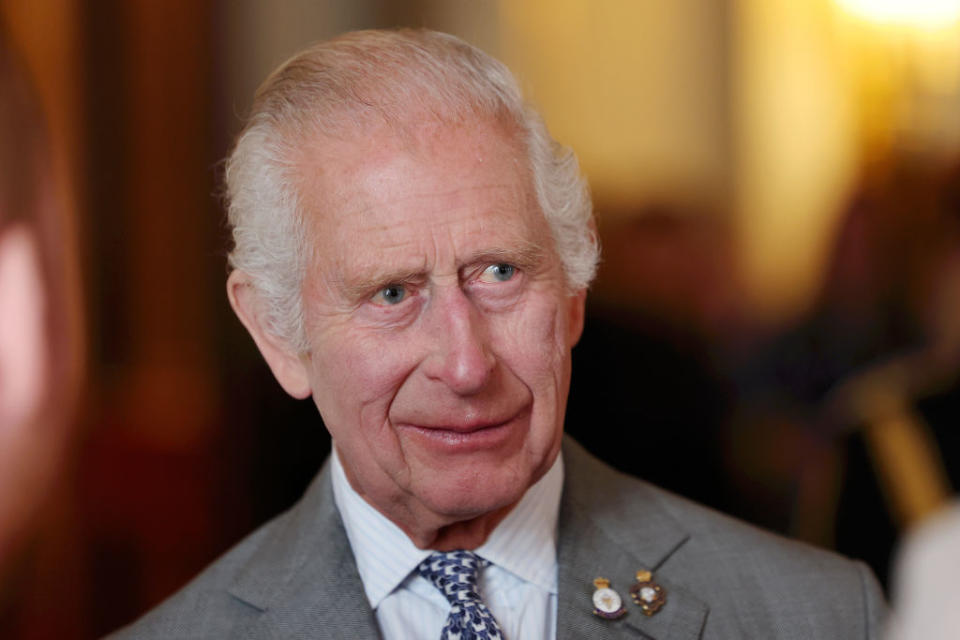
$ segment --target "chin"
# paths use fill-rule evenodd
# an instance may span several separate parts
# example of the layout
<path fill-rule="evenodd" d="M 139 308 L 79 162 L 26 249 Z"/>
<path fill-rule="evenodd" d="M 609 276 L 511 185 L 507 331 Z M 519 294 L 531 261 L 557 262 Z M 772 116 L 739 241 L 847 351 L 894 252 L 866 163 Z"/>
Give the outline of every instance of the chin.
<path fill-rule="evenodd" d="M 491 474 L 471 474 L 467 477 L 452 480 L 443 486 L 443 491 L 429 491 L 422 501 L 434 513 L 441 514 L 452 522 L 463 521 L 481 517 L 514 505 L 520 500 L 526 491 L 538 479 L 528 475 L 524 479 L 513 475 L 508 478 L 502 476 L 491 482 Z M 430 489 L 439 489 L 441 485 L 432 485 Z"/>

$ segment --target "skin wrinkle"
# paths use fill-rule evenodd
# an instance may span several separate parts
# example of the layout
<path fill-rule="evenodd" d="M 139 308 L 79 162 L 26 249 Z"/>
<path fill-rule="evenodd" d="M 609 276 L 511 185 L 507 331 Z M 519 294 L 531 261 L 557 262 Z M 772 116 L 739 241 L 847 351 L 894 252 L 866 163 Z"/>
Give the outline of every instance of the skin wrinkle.
<path fill-rule="evenodd" d="M 368 297 L 384 286 L 423 279 L 427 272 L 432 272 L 433 280 L 440 284 L 458 274 L 435 272 L 441 247 L 456 246 L 453 227 L 456 221 L 446 221 L 443 226 L 447 234 L 442 240 L 433 235 L 432 259 L 425 256 L 414 266 L 398 269 L 391 264 L 392 269 L 387 270 L 379 266 L 384 262 L 379 255 L 371 257 L 369 261 L 357 264 L 349 245 L 340 247 L 336 254 L 337 274 L 351 274 L 345 278 L 332 278 L 326 273 L 315 279 L 307 278 L 306 286 L 309 290 L 313 283 L 322 283 L 326 289 L 337 288 L 342 295 L 340 299 L 346 303 L 339 311 L 345 311 L 358 306 Z M 335 236 L 347 219 L 363 229 L 363 234 L 379 238 L 383 254 L 401 254 L 414 242 L 411 238 L 392 240 L 393 227 L 385 222 L 381 224 L 364 224 L 378 205 L 372 204 L 357 211 L 351 210 L 343 213 L 328 231 Z M 549 267 L 545 260 L 545 254 L 549 251 L 540 244 L 529 243 L 518 233 L 512 243 L 520 248 L 511 251 L 499 250 L 487 251 L 490 262 L 501 261 L 513 264 L 535 275 L 539 267 Z M 509 199 L 500 190 L 510 191 L 508 185 L 496 184 L 491 186 L 398 198 L 399 204 L 409 201 L 426 201 L 461 195 L 464 191 L 485 190 L 492 194 L 490 210 L 504 209 Z M 477 255 L 464 260 L 466 264 L 481 264 L 485 256 Z M 397 186 L 386 181 L 370 181 L 379 188 L 386 184 L 392 187 Z M 311 272 L 319 275 L 316 265 L 320 257 L 314 256 Z M 482 215 L 479 235 L 486 235 Z M 476 217 L 475 212 L 463 211 L 464 217 Z M 328 206 L 327 210 L 337 210 L 337 206 Z"/>
<path fill-rule="evenodd" d="M 349 196 L 342 180 L 331 179 L 332 172 L 325 167 L 337 166 L 338 158 L 331 150 L 337 143 L 349 145 L 356 135 L 363 135 L 369 139 L 390 139 L 387 144 L 378 145 L 364 160 L 372 166 L 384 162 L 399 150 L 410 155 L 410 161 L 413 166 L 418 166 L 429 159 L 429 150 L 422 144 L 422 140 L 437 136 L 447 128 L 461 132 L 470 126 L 460 119 L 451 121 L 429 119 L 414 125 L 398 123 L 382 124 L 372 132 L 370 127 L 354 129 L 351 136 L 345 129 L 333 128 L 342 135 L 332 136 L 327 128 L 322 135 L 316 127 L 311 128 L 314 138 L 323 142 L 312 145 L 292 145 L 291 154 L 295 180 L 307 211 L 342 211 L 345 201 Z M 318 233 L 335 233 L 353 216 L 365 217 L 376 209 L 376 203 L 339 214 L 332 222 L 327 215 L 325 220 L 332 228 L 315 230 Z M 398 186 L 390 182 L 391 177 L 385 174 L 374 174 L 362 187 L 371 192 Z M 520 174 L 530 177 L 525 155 L 518 147 L 509 160 Z M 478 164 L 484 163 L 483 134 L 477 144 L 473 145 L 474 159 Z M 319 195 L 326 197 L 317 199 L 315 185 L 322 183 L 325 177 L 332 187 Z M 530 188 L 526 194 L 529 207 L 539 207 L 534 191 Z M 316 245 L 313 243 L 307 265 L 316 265 L 318 259 Z M 471 188 L 508 188 L 509 184 L 503 183 Z M 504 200 L 492 199 L 490 208 L 502 208 Z M 388 284 L 395 281 L 388 278 L 377 280 L 371 277 L 369 285 L 381 282 Z M 344 273 L 348 265 L 342 260 L 338 260 L 338 273 Z M 544 247 L 537 246 L 527 249 L 532 254 L 544 251 Z M 381 229 L 372 226 L 368 231 L 373 232 L 385 230 Z M 306 225 L 313 222 L 307 215 Z M 508 130 L 515 133 L 515 128 L 511 125 Z M 302 141 L 301 134 L 295 137 Z M 418 272 L 411 269 L 410 275 Z M 355 290 L 350 292 L 359 297 Z"/>
<path fill-rule="evenodd" d="M 284 388 L 301 388 L 305 379 L 332 437 L 352 487 L 423 548 L 475 548 L 552 464 L 559 450 L 569 374 L 569 350 L 579 336 L 584 292 L 569 293 L 547 222 L 539 210 L 528 171 L 516 170 L 523 157 L 521 144 L 483 122 L 472 127 L 420 127 L 415 149 L 384 131 L 341 143 L 323 140 L 315 154 L 304 153 L 300 171 L 307 235 L 312 249 L 302 288 L 309 352 L 297 356 L 299 370 Z M 386 285 L 407 285 L 407 296 L 393 307 L 374 297 Z M 516 269 L 506 281 L 481 275 L 490 264 L 512 264 Z M 474 430 L 469 424 L 485 428 L 468 436 L 452 434 L 450 428 Z M 328 158 L 337 162 L 317 167 Z"/>

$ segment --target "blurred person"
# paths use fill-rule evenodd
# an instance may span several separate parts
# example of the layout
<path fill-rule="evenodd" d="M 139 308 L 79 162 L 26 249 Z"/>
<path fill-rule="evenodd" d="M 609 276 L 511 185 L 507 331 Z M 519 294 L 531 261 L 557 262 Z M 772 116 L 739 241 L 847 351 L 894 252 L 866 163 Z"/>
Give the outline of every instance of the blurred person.
<path fill-rule="evenodd" d="M 799 537 L 865 560 L 886 584 L 891 553 L 900 534 L 931 510 L 939 507 L 960 484 L 960 379 L 960 166 L 945 167 L 908 156 L 896 156 L 880 169 L 873 168 L 851 196 L 850 204 L 841 221 L 820 295 L 808 314 L 742 359 L 738 421 L 733 439 L 739 454 L 729 462 L 745 499 L 780 517 L 766 523 Z"/>
<path fill-rule="evenodd" d="M 841 381 L 831 390 L 828 417 L 833 424 L 855 428 L 847 445 L 849 462 L 836 525 L 838 547 L 850 549 L 859 544 L 866 553 L 862 556 L 884 575 L 899 537 L 948 503 L 960 485 L 960 435 L 956 427 L 960 419 L 960 164 L 944 169 L 938 166 L 908 167 L 895 172 L 884 203 L 899 220 L 899 232 L 888 240 L 900 255 L 898 259 L 887 258 L 905 275 L 899 287 L 902 313 L 913 328 L 913 339 L 893 342 L 879 356 Z"/>
<path fill-rule="evenodd" d="M 930 202 L 939 219 L 939 242 L 927 242 L 928 276 L 917 294 L 922 300 L 919 314 L 925 334 L 923 348 L 890 361 L 854 381 L 860 385 L 844 389 L 847 395 L 864 395 L 865 390 L 889 403 L 890 397 L 897 398 L 901 417 L 899 430 L 887 435 L 890 409 L 866 426 L 868 440 L 873 441 L 874 463 L 890 514 L 905 533 L 893 555 L 891 589 L 893 608 L 884 637 L 888 640 L 944 640 L 957 637 L 960 624 L 960 508 L 955 492 L 960 483 L 960 436 L 955 432 L 960 416 L 960 163 L 932 181 Z M 894 440 L 884 446 L 884 439 Z"/>
<path fill-rule="evenodd" d="M 72 398 L 68 380 L 71 364 L 69 358 L 65 286 L 56 275 L 62 271 L 64 258 L 59 233 L 59 212 L 56 206 L 48 141 L 39 103 L 0 27 L 0 586 L 22 557 L 22 549 L 30 527 L 53 482 L 67 438 L 68 414 Z"/>
<path fill-rule="evenodd" d="M 960 505 L 954 504 L 929 519 L 906 538 L 895 563 L 892 596 L 894 607 L 887 626 L 885 640 L 945 640 L 957 638 L 960 627 Z"/>
<path fill-rule="evenodd" d="M 180 592 L 115 638 L 593 638 L 602 636 L 676 638 L 874 638 L 885 604 L 868 568 L 838 556 L 773 536 L 612 470 L 563 435 L 572 348 L 581 335 L 586 293 L 598 260 L 591 201 L 573 154 L 551 139 L 540 117 L 524 103 L 515 80 L 505 66 L 453 36 L 427 31 L 355 31 L 294 55 L 265 81 L 227 165 L 228 214 L 233 236 L 227 296 L 281 386 L 294 398 L 312 397 L 333 440 L 333 452 L 299 503 L 240 543 Z"/>

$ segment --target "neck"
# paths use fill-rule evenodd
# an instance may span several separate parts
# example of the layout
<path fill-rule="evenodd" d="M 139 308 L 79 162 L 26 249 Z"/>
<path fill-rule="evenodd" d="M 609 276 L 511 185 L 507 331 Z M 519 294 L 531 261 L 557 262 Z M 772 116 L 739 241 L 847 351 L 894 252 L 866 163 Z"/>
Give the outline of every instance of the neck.
<path fill-rule="evenodd" d="M 412 509 L 409 504 L 401 502 L 390 505 L 396 508 L 388 510 L 377 504 L 355 483 L 346 467 L 343 467 L 347 481 L 356 494 L 399 528 L 417 548 L 444 551 L 459 549 L 472 550 L 482 545 L 501 521 L 519 504 L 521 498 L 503 507 L 477 516 L 459 520 L 422 509 L 418 510 Z"/>
<path fill-rule="evenodd" d="M 457 522 L 434 528 L 428 528 L 410 529 L 398 523 L 398 525 L 417 547 L 421 549 L 433 549 L 439 551 L 446 551 L 458 549 L 473 550 L 480 546 L 485 542 L 496 527 L 518 503 L 514 503 L 505 507 L 472 519 Z"/>

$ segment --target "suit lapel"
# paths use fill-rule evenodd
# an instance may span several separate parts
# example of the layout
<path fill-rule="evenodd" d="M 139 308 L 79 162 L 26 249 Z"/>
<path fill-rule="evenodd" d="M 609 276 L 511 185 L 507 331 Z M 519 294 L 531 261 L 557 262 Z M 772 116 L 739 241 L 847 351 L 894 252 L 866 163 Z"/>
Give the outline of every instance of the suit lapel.
<path fill-rule="evenodd" d="M 241 637 L 250 639 L 287 638 L 291 639 L 328 637 L 333 638 L 380 638 L 374 615 L 368 604 L 349 544 L 333 499 L 328 462 L 315 479 L 298 505 L 280 519 L 229 590 L 230 594 L 263 612 Z"/>
<path fill-rule="evenodd" d="M 688 536 L 674 519 L 662 509 L 655 497 L 647 493 L 647 485 L 628 481 L 614 471 L 596 461 L 571 440 L 564 442 L 565 484 L 559 520 L 558 563 L 558 640 L 572 640 L 578 638 L 630 638 L 645 637 L 657 640 L 688 640 L 700 637 L 708 610 L 707 605 L 695 596 L 680 582 L 672 581 L 667 559 L 681 550 Z M 666 603 L 660 611 L 648 617 L 630 600 L 629 591 L 640 568 L 654 571 L 654 579 L 666 590 Z M 628 614 L 617 620 L 607 620 L 592 614 L 593 578 L 606 577 L 623 599 Z"/>
<path fill-rule="evenodd" d="M 642 483 L 632 482 L 589 456 L 579 445 L 567 438 L 564 443 L 566 477 L 558 525 L 558 640 L 647 637 L 656 640 L 692 640 L 700 637 L 709 607 L 672 578 L 667 560 L 681 549 L 688 536 Z M 368 604 L 343 526 L 334 502 L 327 463 L 298 505 L 263 532 L 264 538 L 229 590 L 234 597 L 261 611 L 261 615 L 237 636 L 251 640 L 317 638 L 380 638 L 375 617 Z M 654 578 L 667 592 L 667 602 L 659 612 L 647 618 L 628 598 L 635 572 L 642 567 L 654 571 Z M 610 579 L 613 587 L 622 597 L 628 613 L 618 620 L 605 620 L 592 614 L 593 579 L 600 576 Z"/>

